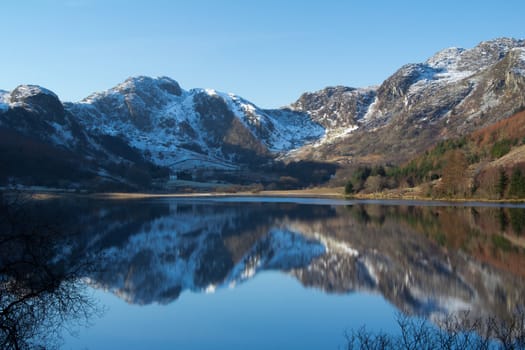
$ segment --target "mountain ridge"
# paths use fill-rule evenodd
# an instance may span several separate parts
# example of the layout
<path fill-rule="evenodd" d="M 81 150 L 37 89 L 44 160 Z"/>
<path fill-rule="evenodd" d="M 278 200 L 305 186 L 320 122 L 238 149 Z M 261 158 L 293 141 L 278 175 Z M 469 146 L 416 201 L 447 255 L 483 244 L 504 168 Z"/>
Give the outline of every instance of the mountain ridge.
<path fill-rule="evenodd" d="M 262 165 L 268 177 L 275 162 L 326 162 L 344 167 L 358 163 L 402 163 L 441 140 L 466 134 L 510 116 L 525 103 L 525 40 L 501 38 L 483 42 L 471 49 L 449 48 L 439 51 L 425 62 L 404 65 L 377 87 L 357 88 L 338 86 L 302 94 L 296 102 L 279 109 L 264 109 L 239 96 L 208 89 L 182 89 L 178 82 L 168 77 L 132 77 L 108 90 L 94 93 L 78 102 L 61 102 L 54 92 L 35 85 L 22 85 L 9 92 L 0 90 L 0 127 L 64 149 L 90 161 L 86 171 L 96 176 L 107 175 L 115 182 L 126 182 L 126 176 L 115 174 L 115 168 L 138 164 L 143 176 L 148 176 L 149 168 L 160 167 L 164 175 L 185 173 L 194 179 L 207 180 L 223 176 L 216 174 L 254 171 L 249 181 L 256 181 Z M 12 177 L 7 171 L 2 182 Z"/>

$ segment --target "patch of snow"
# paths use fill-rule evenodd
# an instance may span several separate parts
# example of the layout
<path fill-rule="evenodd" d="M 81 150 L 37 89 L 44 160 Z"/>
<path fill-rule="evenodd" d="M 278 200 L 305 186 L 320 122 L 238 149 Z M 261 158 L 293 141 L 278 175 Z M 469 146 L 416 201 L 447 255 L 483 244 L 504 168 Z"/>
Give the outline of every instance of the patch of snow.
<path fill-rule="evenodd" d="M 464 79 L 474 74 L 476 70 L 466 69 L 460 66 L 461 61 L 466 52 L 470 54 L 471 50 L 464 50 L 466 49 L 452 47 L 441 51 L 426 61 L 427 65 L 435 70 L 435 73 L 431 79 L 443 80 L 446 83 L 453 83 Z"/>
<path fill-rule="evenodd" d="M 525 62 L 525 48 L 517 48 L 517 50 L 521 51 L 520 59 Z"/>
<path fill-rule="evenodd" d="M 207 88 L 209 89 L 204 89 L 205 93 L 209 95 L 210 96 L 217 96 L 218 94 L 216 90 L 215 89 L 211 89 Z"/>
<path fill-rule="evenodd" d="M 325 134 L 325 135 L 312 145 L 315 148 L 319 147 L 323 145 L 330 144 L 336 142 L 341 138 L 345 137 L 351 134 L 355 130 L 359 129 L 359 125 L 352 125 L 348 127 L 346 127 L 329 129 Z"/>
<path fill-rule="evenodd" d="M 379 275 L 373 262 L 367 257 L 363 257 L 361 260 L 369 275 L 373 280 L 375 285 L 379 285 Z"/>
<path fill-rule="evenodd" d="M 435 295 L 429 295 L 427 291 L 421 290 L 411 285 L 409 287 L 411 295 L 420 303 L 421 309 L 428 311 L 432 319 L 436 319 L 445 315 L 452 315 L 464 311 L 477 309 L 473 305 L 473 303 L 453 296 L 445 295 L 440 295 L 437 290 Z"/>
<path fill-rule="evenodd" d="M 52 135 L 52 139 L 56 144 L 61 145 L 68 145 L 74 141 L 74 137 L 72 135 L 70 130 L 66 128 L 62 125 L 52 121 L 51 126 L 55 129 L 55 133 Z"/>
<path fill-rule="evenodd" d="M 44 94 L 52 96 L 58 99 L 58 96 L 53 92 L 47 89 L 37 85 L 20 85 L 13 91 L 16 91 L 17 96 L 21 98 L 25 98 L 39 94 Z"/>
<path fill-rule="evenodd" d="M 443 70 L 447 70 L 454 69 L 455 70 L 461 58 L 461 54 L 466 51 L 464 49 L 455 47 L 451 47 L 440 51 L 433 56 L 425 62 L 431 67 L 437 69 Z"/>
<path fill-rule="evenodd" d="M 364 122 L 368 121 L 372 119 L 376 116 L 378 111 L 377 109 L 378 99 L 378 98 L 377 95 L 371 105 L 369 106 L 367 111 L 362 118 L 361 121 L 365 121 Z"/>
<path fill-rule="evenodd" d="M 467 78 L 474 74 L 475 73 L 471 71 L 467 71 L 447 70 L 449 71 L 445 71 L 438 73 L 436 73 L 434 77 L 439 80 L 443 80 L 447 82 L 448 83 L 453 83 Z"/>
<path fill-rule="evenodd" d="M 515 67 L 513 68 L 513 72 L 520 75 L 525 76 L 525 48 L 521 47 L 520 48 L 516 48 L 514 49 L 519 55 L 520 65 L 519 67 Z"/>

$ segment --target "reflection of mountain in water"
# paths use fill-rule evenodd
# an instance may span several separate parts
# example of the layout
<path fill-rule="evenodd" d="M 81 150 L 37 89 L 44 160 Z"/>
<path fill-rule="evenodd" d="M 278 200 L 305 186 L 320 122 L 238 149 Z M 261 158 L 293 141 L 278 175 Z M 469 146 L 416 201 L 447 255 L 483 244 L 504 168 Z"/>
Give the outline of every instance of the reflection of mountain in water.
<path fill-rule="evenodd" d="M 368 207 L 353 207 L 345 213 L 342 208 L 338 210 L 339 215 L 312 225 L 297 221 L 289 223 L 292 228 L 308 236 L 317 236 L 322 232 L 322 240 L 326 245 L 328 253 L 314 261 L 308 268 L 294 270 L 293 274 L 305 285 L 313 286 L 332 292 L 342 293 L 356 290 L 378 292 L 405 312 L 429 316 L 436 313 L 447 313 L 468 309 L 481 314 L 506 314 L 518 303 L 523 303 L 525 285 L 522 278 L 495 268 L 480 261 L 474 252 L 469 252 L 469 246 L 473 246 L 475 250 L 491 249 L 495 255 L 505 254 L 492 245 L 491 236 L 472 228 L 472 232 L 465 233 L 459 225 L 449 234 L 459 241 L 463 234 L 472 235 L 461 242 L 461 250 L 448 246 L 448 242 L 433 239 L 433 234 L 440 238 L 444 228 L 435 214 L 449 209 L 447 208 Z M 467 219 L 470 208 L 454 208 L 456 217 Z M 345 245 L 351 246 L 354 251 L 350 254 Z M 525 260 L 523 249 L 521 249 L 521 263 Z M 435 219 L 425 223 L 426 215 Z M 490 248 L 483 247 L 488 243 Z"/>
<path fill-rule="evenodd" d="M 96 286 L 110 290 L 132 303 L 144 304 L 154 302 L 167 303 L 176 299 L 183 290 L 210 291 L 218 287 L 234 285 L 251 277 L 259 271 L 270 269 L 287 271 L 295 276 L 304 284 L 332 293 L 345 293 L 356 291 L 379 293 L 405 312 L 429 316 L 436 313 L 470 309 L 476 313 L 506 315 L 516 304 L 524 302 L 525 288 L 525 258 L 522 232 L 501 224 L 501 213 L 510 217 L 509 209 L 489 208 L 386 206 L 358 205 L 349 207 L 271 203 L 248 203 L 192 201 L 156 201 L 152 202 L 128 202 L 124 205 L 111 203 L 85 213 L 81 222 L 94 234 L 86 233 L 85 247 L 94 252 L 102 252 L 106 255 L 99 272 L 90 278 Z"/>
<path fill-rule="evenodd" d="M 275 226 L 276 218 L 286 213 L 285 207 L 269 207 L 259 204 L 246 205 L 181 202 L 168 203 L 163 214 L 137 225 L 134 232 L 121 237 L 118 241 L 102 238 L 97 245 L 98 249 L 102 249 L 106 257 L 100 273 L 92 278 L 97 285 L 111 290 L 130 302 L 141 304 L 155 302 L 166 303 L 175 300 L 183 290 L 202 291 L 211 291 L 220 286 L 233 285 L 249 278 L 259 271 L 268 269 L 285 270 L 307 266 L 312 260 L 325 252 L 324 246 L 317 241 L 285 227 Z M 107 232 L 106 237 L 114 237 L 113 232 Z"/>

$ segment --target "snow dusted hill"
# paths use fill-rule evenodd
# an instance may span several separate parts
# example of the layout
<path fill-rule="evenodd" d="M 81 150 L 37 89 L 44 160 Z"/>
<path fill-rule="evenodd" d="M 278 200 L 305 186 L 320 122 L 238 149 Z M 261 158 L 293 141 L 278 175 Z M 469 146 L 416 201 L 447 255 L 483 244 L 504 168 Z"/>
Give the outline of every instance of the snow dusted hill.
<path fill-rule="evenodd" d="M 176 81 L 169 78 L 133 77 L 107 91 L 96 93 L 77 103 L 62 103 L 53 92 L 35 85 L 21 85 L 11 92 L 0 91 L 0 145 L 4 150 L 6 167 L 0 173 L 0 183 L 10 182 L 41 185 L 44 177 L 46 186 L 105 187 L 104 183 L 119 183 L 125 186 L 148 188 L 155 179 L 165 182 L 169 175 L 181 173 L 205 181 L 222 179 L 217 171 L 238 181 L 254 182 L 260 181 L 261 175 L 252 175 L 244 170 L 269 164 L 287 152 L 319 139 L 326 130 L 306 114 L 285 109 L 265 110 L 235 95 L 202 89 L 183 90 Z M 30 166 L 26 167 L 18 159 L 26 159 Z M 280 175 L 270 175 L 270 182 Z M 43 171 L 42 162 L 48 166 Z M 16 151 L 22 147 L 24 152 Z"/>
<path fill-rule="evenodd" d="M 294 110 L 308 113 L 312 118 L 328 128 L 325 138 L 314 145 L 306 147 L 298 153 L 300 157 L 337 160 L 366 157 L 374 155 L 390 161 L 405 160 L 442 138 L 464 134 L 507 117 L 525 105 L 525 41 L 503 38 L 481 43 L 472 49 L 449 48 L 441 51 L 423 63 L 405 65 L 377 87 L 364 89 L 339 88 L 329 88 L 313 93 L 304 94 L 290 107 Z"/>
<path fill-rule="evenodd" d="M 201 166 L 223 169 L 236 169 L 241 164 L 247 162 L 247 155 L 267 156 L 277 155 L 299 147 L 324 135 L 324 129 L 303 113 L 284 110 L 264 110 L 237 96 L 206 89 L 183 90 L 176 81 L 165 77 L 156 78 L 142 77 L 134 77 L 105 92 L 93 94 L 79 103 L 66 103 L 66 109 L 76 116 L 81 124 L 92 133 L 118 136 L 134 147 L 144 152 L 147 158 L 158 164 L 177 170 Z"/>
<path fill-rule="evenodd" d="M 322 173 L 322 180 L 300 179 L 300 187 L 325 182 L 336 170 L 320 167 L 312 170 L 313 162 L 306 163 L 310 168 L 289 172 L 281 161 L 311 161 L 337 164 L 374 163 L 397 163 L 406 161 L 442 139 L 466 134 L 508 117 L 525 106 L 525 41 L 503 38 L 484 42 L 471 49 L 448 48 L 437 53 L 425 62 L 403 66 L 379 86 L 366 88 L 330 87 L 314 93 L 306 93 L 287 108 L 265 110 L 238 96 L 209 89 L 182 89 L 175 80 L 168 78 L 133 77 L 107 91 L 95 93 L 79 102 L 62 104 L 54 93 L 39 86 L 23 85 L 10 92 L 0 91 L 0 131 L 8 170 L 0 171 L 0 181 L 40 183 L 38 161 L 50 164 L 46 176 L 56 185 L 63 180 L 69 183 L 80 176 L 86 178 L 86 185 L 108 181 L 147 188 L 153 180 L 180 173 L 205 181 L 226 180 L 235 183 L 278 183 L 280 179 L 297 180 L 298 175 Z M 31 158 L 28 168 L 19 166 L 15 155 L 20 147 L 25 148 L 22 156 Z"/>

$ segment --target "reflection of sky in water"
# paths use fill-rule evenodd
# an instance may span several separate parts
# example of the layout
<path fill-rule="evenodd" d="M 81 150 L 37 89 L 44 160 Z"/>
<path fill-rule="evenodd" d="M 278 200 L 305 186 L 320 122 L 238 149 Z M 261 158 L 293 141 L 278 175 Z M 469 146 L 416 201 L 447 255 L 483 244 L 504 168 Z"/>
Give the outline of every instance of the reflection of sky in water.
<path fill-rule="evenodd" d="M 523 271 L 523 240 L 525 212 L 521 209 L 496 207 L 447 206 L 443 203 L 430 206 L 381 206 L 349 201 L 273 198 L 257 199 L 232 197 L 217 199 L 152 200 L 113 205 L 104 217 L 95 216 L 86 235 L 91 251 L 105 253 L 100 272 L 90 276 L 95 285 L 120 295 L 121 299 L 108 292 L 95 291 L 96 297 L 110 309 L 102 318 L 93 320 L 93 328 L 79 330 L 79 339 L 67 337 L 64 349 L 210 349 L 337 349 L 345 346 L 345 332 L 365 325 L 369 330 L 398 332 L 394 305 L 408 314 L 431 317 L 448 312 L 470 309 L 478 314 L 505 315 L 524 296 Z M 216 292 L 208 295 L 204 291 L 216 287 Z M 499 292 L 505 299 L 492 298 Z M 291 270 L 289 276 L 277 270 Z"/>
<path fill-rule="evenodd" d="M 395 329 L 395 308 L 387 303 L 381 296 L 357 293 L 344 295 L 326 294 L 319 290 L 310 288 L 306 289 L 294 278 L 278 272 L 263 272 L 251 280 L 232 289 L 221 289 L 211 294 L 184 292 L 178 300 L 168 305 L 150 305 L 144 306 L 130 305 L 110 294 L 97 290 L 96 295 L 109 310 L 101 319 L 93 319 L 93 326 L 79 331 L 78 337 L 66 337 L 65 349 L 242 349 L 338 349 L 345 344 L 344 330 L 356 329 L 366 324 L 368 329 L 389 331 Z"/>

